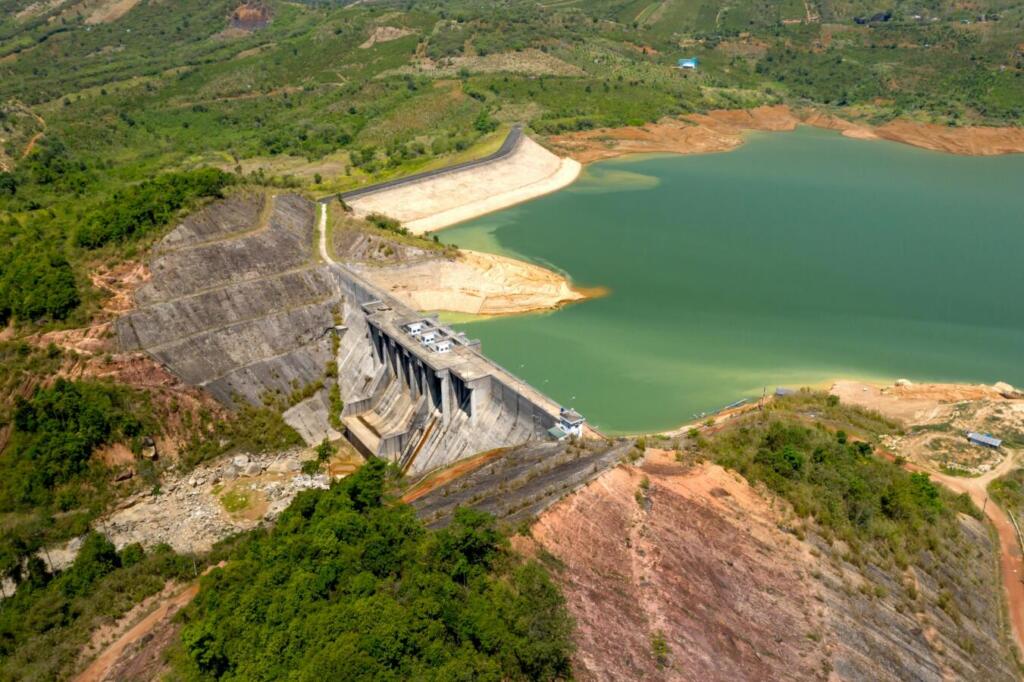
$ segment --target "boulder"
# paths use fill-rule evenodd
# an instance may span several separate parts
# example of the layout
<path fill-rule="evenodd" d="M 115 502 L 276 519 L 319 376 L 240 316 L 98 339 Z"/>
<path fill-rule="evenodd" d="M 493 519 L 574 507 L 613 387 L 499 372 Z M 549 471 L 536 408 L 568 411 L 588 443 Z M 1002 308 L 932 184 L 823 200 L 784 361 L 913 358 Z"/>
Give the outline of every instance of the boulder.
<path fill-rule="evenodd" d="M 263 467 L 260 463 L 252 462 L 242 468 L 242 473 L 246 476 L 259 476 L 263 471 Z"/>
<path fill-rule="evenodd" d="M 291 470 L 290 468 L 290 462 L 286 461 L 279 460 L 272 463 L 266 468 L 269 473 L 285 473 Z"/>
<path fill-rule="evenodd" d="M 250 459 L 249 455 L 245 454 L 240 454 L 233 457 L 232 462 L 234 466 L 239 468 L 243 468 L 250 463 Z"/>
<path fill-rule="evenodd" d="M 1008 399 L 1019 398 L 1024 395 L 1013 386 L 1005 382 L 999 382 L 994 383 L 992 388 L 1003 397 Z"/>

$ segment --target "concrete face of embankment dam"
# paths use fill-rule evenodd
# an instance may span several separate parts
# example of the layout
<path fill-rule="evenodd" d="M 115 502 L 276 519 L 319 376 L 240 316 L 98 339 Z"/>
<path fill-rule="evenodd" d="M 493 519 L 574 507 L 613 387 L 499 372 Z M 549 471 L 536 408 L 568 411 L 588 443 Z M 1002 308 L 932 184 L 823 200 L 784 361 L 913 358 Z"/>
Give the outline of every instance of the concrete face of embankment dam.
<path fill-rule="evenodd" d="M 426 173 L 342 194 L 341 198 L 360 216 L 378 213 L 397 219 L 414 235 L 437 230 L 553 192 L 572 183 L 581 172 L 581 164 L 570 158 L 560 158 L 526 136 L 516 127 L 511 131 L 502 148 L 488 158 L 454 167 Z"/>
<path fill-rule="evenodd" d="M 316 206 L 301 196 L 250 194 L 219 201 L 188 217 L 159 243 L 150 264 L 152 278 L 135 293 L 136 308 L 119 319 L 115 328 L 123 350 L 143 350 L 187 383 L 204 388 L 225 405 L 262 404 L 268 392 L 284 403 L 299 389 L 321 383 L 314 395 L 288 408 L 284 416 L 310 444 L 338 435 L 330 428 L 328 391 L 335 380 L 346 405 L 342 415 L 350 439 L 364 452 L 388 458 L 415 475 L 486 450 L 548 439 L 547 430 L 559 421 L 559 406 L 485 358 L 474 344 L 399 303 L 341 265 L 323 263 L 314 257 Z M 418 322 L 435 330 L 430 338 L 412 332 Z M 337 376 L 328 370 L 332 360 L 337 363 Z"/>

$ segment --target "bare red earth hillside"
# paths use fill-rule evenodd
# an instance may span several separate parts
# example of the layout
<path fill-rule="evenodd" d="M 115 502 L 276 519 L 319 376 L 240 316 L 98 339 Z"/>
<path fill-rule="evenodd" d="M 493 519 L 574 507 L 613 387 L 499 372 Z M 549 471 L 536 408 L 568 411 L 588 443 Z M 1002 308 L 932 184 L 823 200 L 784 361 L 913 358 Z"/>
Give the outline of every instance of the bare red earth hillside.
<path fill-rule="evenodd" d="M 230 28 L 252 31 L 265 27 L 270 22 L 272 15 L 270 8 L 260 3 L 246 3 L 236 8 L 232 13 L 230 19 Z"/>
<path fill-rule="evenodd" d="M 872 680 L 1015 679 L 1000 613 L 995 544 L 984 525 L 962 514 L 961 525 L 974 554 L 966 566 L 936 565 L 934 557 L 920 559 L 930 570 L 854 566 L 843 559 L 843 546 L 830 546 L 793 515 L 789 506 L 768 492 L 753 488 L 739 475 L 710 464 L 682 465 L 665 452 L 649 450 L 643 464 L 612 469 L 539 515 L 529 538 L 515 538 L 518 549 L 537 555 L 552 567 L 577 624 L 574 672 L 580 680 L 710 680 L 823 679 Z M 954 619 L 937 606 L 940 585 L 932 576 L 966 571 L 973 588 L 955 596 L 960 612 Z M 914 598 L 907 597 L 907 581 L 917 584 Z"/>

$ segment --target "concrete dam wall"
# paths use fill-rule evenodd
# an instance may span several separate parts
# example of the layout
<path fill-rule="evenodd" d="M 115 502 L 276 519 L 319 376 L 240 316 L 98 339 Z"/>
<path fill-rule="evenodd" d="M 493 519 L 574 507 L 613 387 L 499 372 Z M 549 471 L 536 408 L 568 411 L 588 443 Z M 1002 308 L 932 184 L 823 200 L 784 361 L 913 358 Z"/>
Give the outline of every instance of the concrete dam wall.
<path fill-rule="evenodd" d="M 310 444 L 339 435 L 330 427 L 328 391 L 336 381 L 345 404 L 342 417 L 349 438 L 362 452 L 390 459 L 412 474 L 428 471 L 482 451 L 549 439 L 548 430 L 560 423 L 560 407 L 483 356 L 477 344 L 402 305 L 343 266 L 314 258 L 317 206 L 298 195 L 265 196 L 256 194 L 217 201 L 187 218 L 161 241 L 150 264 L 152 278 L 135 293 L 136 308 L 118 320 L 116 330 L 123 350 L 144 350 L 184 381 L 205 388 L 228 407 L 263 403 L 270 393 L 279 405 L 298 390 L 320 381 L 324 386 L 315 395 L 287 408 L 284 416 Z M 336 375 L 327 368 L 335 361 Z"/>
<path fill-rule="evenodd" d="M 340 194 L 340 198 L 360 216 L 376 213 L 382 213 L 398 220 L 413 234 L 422 234 L 523 202 L 560 189 L 572 183 L 581 171 L 581 165 L 573 159 L 558 157 L 522 133 L 521 125 L 512 129 L 499 150 L 485 158 L 386 182 Z"/>

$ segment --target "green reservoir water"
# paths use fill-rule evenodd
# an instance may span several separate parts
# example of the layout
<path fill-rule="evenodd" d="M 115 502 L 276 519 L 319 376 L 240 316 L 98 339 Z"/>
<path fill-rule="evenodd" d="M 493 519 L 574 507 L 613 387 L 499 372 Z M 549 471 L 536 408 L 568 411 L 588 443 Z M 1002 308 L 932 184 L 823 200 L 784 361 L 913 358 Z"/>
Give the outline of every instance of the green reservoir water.
<path fill-rule="evenodd" d="M 591 165 L 569 189 L 444 231 L 440 238 L 463 247 L 514 255 L 564 271 L 580 286 L 608 286 L 611 295 L 550 313 L 457 323 L 457 327 L 482 340 L 486 354 L 563 403 L 576 407 L 598 427 L 612 433 L 666 429 L 743 397 L 759 396 L 764 387 L 812 385 L 839 377 L 1024 383 L 1024 155 L 989 158 L 955 157 L 892 143 L 849 140 L 831 132 L 801 127 L 796 132 L 753 135 L 738 151 L 713 155 L 632 157 Z"/>

